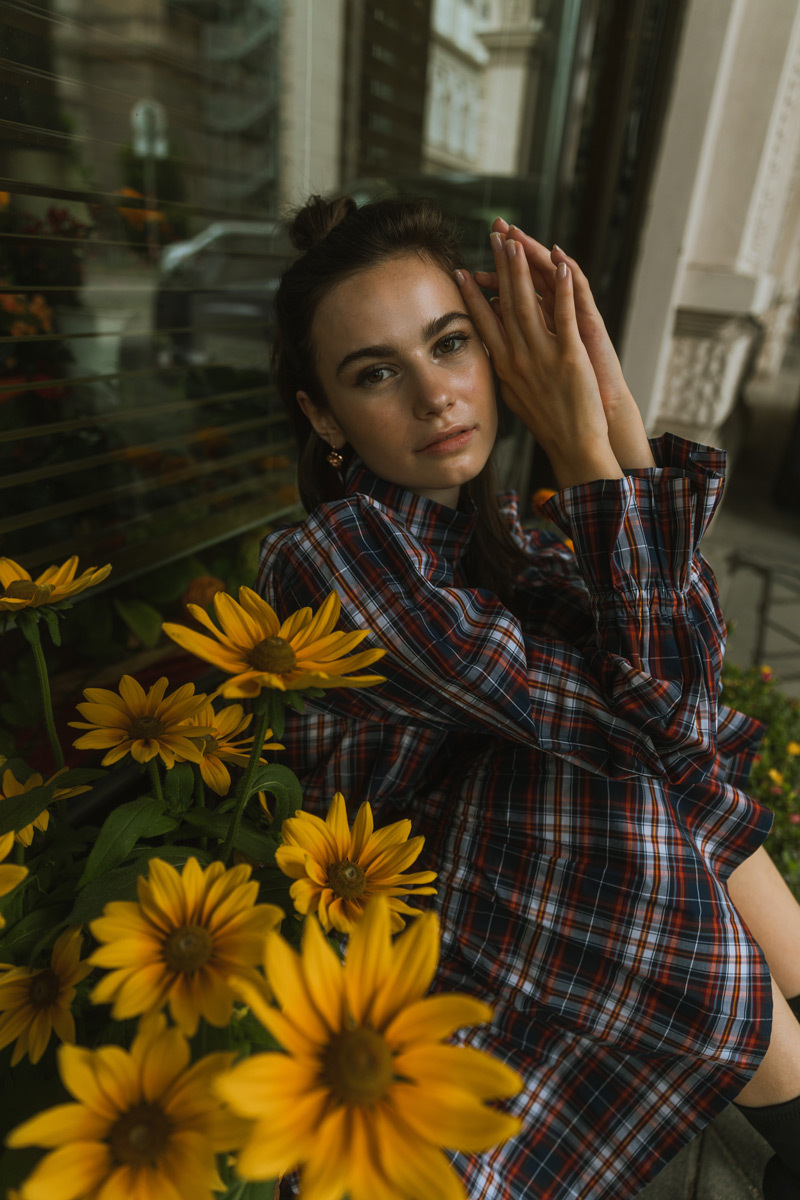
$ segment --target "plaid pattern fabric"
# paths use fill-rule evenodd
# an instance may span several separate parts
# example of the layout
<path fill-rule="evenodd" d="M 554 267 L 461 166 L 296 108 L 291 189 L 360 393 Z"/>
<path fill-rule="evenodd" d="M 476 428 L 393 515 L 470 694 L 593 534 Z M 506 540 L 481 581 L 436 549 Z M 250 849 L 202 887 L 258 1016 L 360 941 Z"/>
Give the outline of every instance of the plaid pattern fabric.
<path fill-rule="evenodd" d="M 530 563 L 518 581 L 513 615 L 491 593 L 466 586 L 459 565 L 475 519 L 373 477 L 360 463 L 350 470 L 347 498 L 321 506 L 301 524 L 266 537 L 257 588 L 280 613 L 319 604 L 333 587 L 342 597 L 342 628 L 370 627 L 388 652 L 378 667 L 387 682 L 368 690 L 332 690 L 304 717 L 291 717 L 286 736 L 289 763 L 302 775 L 307 807 L 323 813 L 338 788 L 352 807 L 368 798 L 380 823 L 406 816 L 426 839 L 424 866 L 438 870 L 443 955 L 436 987 L 481 995 L 496 1009 L 491 1028 L 462 1031 L 457 1040 L 489 1049 L 522 1072 L 527 1087 L 509 1107 L 525 1119 L 522 1134 L 491 1153 L 453 1156 L 471 1200 L 592 1200 L 633 1197 L 684 1144 L 736 1095 L 757 1066 L 769 1040 L 771 1005 L 767 966 L 729 901 L 724 880 L 767 837 L 771 816 L 741 790 L 761 731 L 757 723 L 717 704 L 725 633 L 712 574 L 696 547 L 722 493 L 724 454 L 668 435 L 652 443 L 658 467 L 565 490 L 548 501 L 547 512 L 576 547 L 573 555 L 558 534 L 521 530 L 513 496 L 501 497 L 502 510 Z"/>

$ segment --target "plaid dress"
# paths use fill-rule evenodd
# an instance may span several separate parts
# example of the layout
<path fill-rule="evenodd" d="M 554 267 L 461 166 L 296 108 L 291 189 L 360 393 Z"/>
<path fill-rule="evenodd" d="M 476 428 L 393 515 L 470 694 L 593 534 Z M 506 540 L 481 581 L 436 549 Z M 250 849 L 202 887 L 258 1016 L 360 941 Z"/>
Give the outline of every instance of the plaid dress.
<path fill-rule="evenodd" d="M 525 1091 L 507 1106 L 524 1118 L 523 1133 L 492 1152 L 453 1156 L 471 1200 L 621 1200 L 636 1195 L 671 1157 L 740 1091 L 762 1058 L 770 1037 L 771 1003 L 767 965 L 729 901 L 724 880 L 767 837 L 771 817 L 742 791 L 761 730 L 757 723 L 717 704 L 725 632 L 712 572 L 696 548 L 723 490 L 724 454 L 668 435 L 651 443 L 658 467 L 563 490 L 545 508 L 574 546 L 574 555 L 556 533 L 522 532 L 513 496 L 500 497 L 502 509 L 530 564 L 518 579 L 513 615 L 492 593 L 468 586 L 459 565 L 476 519 L 378 479 L 359 462 L 350 469 L 346 498 L 322 505 L 301 524 L 269 534 L 264 542 L 258 589 L 280 614 L 320 603 L 333 587 L 342 595 L 341 628 L 370 627 L 387 652 L 377 668 L 388 680 L 370 689 L 333 689 L 305 717 L 291 715 L 286 734 L 289 763 L 302 775 L 307 807 L 324 815 L 335 789 L 343 791 L 351 809 L 369 799 L 378 825 L 407 815 L 426 841 L 423 867 L 437 869 L 443 953 L 436 988 L 471 992 L 495 1006 L 492 1027 L 462 1031 L 457 1040 L 498 1054 L 524 1075 Z"/>

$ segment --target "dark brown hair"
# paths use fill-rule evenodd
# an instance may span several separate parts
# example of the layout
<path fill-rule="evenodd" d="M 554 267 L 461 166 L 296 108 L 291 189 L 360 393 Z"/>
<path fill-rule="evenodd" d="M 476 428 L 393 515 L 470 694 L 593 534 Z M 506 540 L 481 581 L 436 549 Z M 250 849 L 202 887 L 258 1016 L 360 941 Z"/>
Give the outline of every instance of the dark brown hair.
<path fill-rule="evenodd" d="M 417 253 L 451 275 L 460 262 L 457 228 L 445 218 L 436 204 L 425 198 L 386 198 L 358 206 L 349 196 L 327 201 L 315 195 L 294 216 L 289 229 L 292 242 L 302 253 L 283 274 L 275 299 L 277 324 L 274 357 L 277 387 L 289 415 L 298 445 L 298 480 L 301 499 L 308 512 L 323 502 L 343 496 L 342 477 L 326 462 L 327 446 L 314 430 L 296 400 L 297 391 L 305 391 L 316 406 L 326 408 L 326 399 L 317 375 L 312 333 L 314 316 L 321 301 L 334 286 L 358 272 L 400 255 Z M 476 478 L 465 484 L 461 492 L 476 504 L 477 526 L 463 563 L 470 583 L 493 591 L 506 603 L 510 602 L 514 578 L 526 561 L 499 515 L 491 459 Z M 345 469 L 353 451 L 344 447 Z"/>

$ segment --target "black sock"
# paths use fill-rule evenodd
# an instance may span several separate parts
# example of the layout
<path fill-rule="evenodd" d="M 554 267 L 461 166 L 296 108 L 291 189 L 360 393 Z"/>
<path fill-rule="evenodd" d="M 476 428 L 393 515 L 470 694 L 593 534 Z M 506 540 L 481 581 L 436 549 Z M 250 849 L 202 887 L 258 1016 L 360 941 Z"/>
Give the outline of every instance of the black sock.
<path fill-rule="evenodd" d="M 797 1200 L 800 1193 L 800 1176 L 789 1170 L 778 1156 L 774 1156 L 766 1165 L 763 1176 L 762 1187 L 764 1200 Z"/>
<path fill-rule="evenodd" d="M 787 1003 L 795 1016 L 800 1022 L 800 995 L 795 996 L 795 997 L 787 999 Z"/>
<path fill-rule="evenodd" d="M 768 1162 L 764 1173 L 763 1188 L 765 1200 L 797 1200 L 800 1195 L 800 1096 L 779 1104 L 755 1107 L 736 1104 L 736 1108 L 744 1115 L 750 1124 L 770 1146 L 777 1156 Z"/>

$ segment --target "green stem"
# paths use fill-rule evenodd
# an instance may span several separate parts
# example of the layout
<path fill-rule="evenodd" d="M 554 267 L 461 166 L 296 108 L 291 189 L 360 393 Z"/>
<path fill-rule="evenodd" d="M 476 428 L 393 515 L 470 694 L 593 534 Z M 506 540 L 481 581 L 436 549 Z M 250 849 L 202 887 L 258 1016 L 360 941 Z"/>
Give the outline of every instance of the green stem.
<path fill-rule="evenodd" d="M 195 777 L 194 796 L 194 801 L 197 808 L 206 808 L 206 801 L 205 786 L 200 769 L 199 764 L 193 764 L 193 768 Z"/>
<path fill-rule="evenodd" d="M 262 708 L 257 710 L 254 717 L 255 728 L 253 738 L 253 745 L 248 763 L 237 790 L 235 803 L 225 842 L 221 854 L 222 862 L 227 864 L 233 848 L 233 844 L 241 822 L 242 817 L 250 795 L 250 785 L 260 759 L 270 715 L 270 707 L 265 703 Z"/>
<path fill-rule="evenodd" d="M 155 796 L 163 805 L 165 803 L 160 776 L 157 765 L 157 761 L 154 757 L 148 763 Z"/>
<path fill-rule="evenodd" d="M 64 768 L 64 756 L 56 730 L 53 714 L 51 694 L 47 669 L 39 631 L 38 623 L 32 621 L 25 629 L 26 637 L 32 649 L 39 682 L 44 721 L 47 734 L 53 754 L 57 771 Z"/>
<path fill-rule="evenodd" d="M 206 808 L 206 799 L 205 786 L 200 769 L 199 764 L 194 764 L 193 768 L 195 776 L 194 799 L 195 806 L 198 808 Z M 204 836 L 200 838 L 199 846 L 201 850 L 206 850 L 208 845 L 208 838 Z"/>
<path fill-rule="evenodd" d="M 25 846 L 20 842 L 15 842 L 15 856 L 17 864 L 24 865 L 25 855 Z"/>

